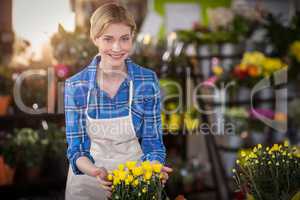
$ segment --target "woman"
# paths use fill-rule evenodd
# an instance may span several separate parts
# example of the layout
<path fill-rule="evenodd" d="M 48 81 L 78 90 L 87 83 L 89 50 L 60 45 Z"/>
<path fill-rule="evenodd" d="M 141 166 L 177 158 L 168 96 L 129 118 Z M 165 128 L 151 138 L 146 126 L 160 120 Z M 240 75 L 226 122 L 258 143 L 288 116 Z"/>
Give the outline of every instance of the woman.
<path fill-rule="evenodd" d="M 68 146 L 67 154 L 70 164 L 66 189 L 66 199 L 78 200 L 87 199 L 105 199 L 111 195 L 111 183 L 106 179 L 107 171 L 117 168 L 118 164 L 131 160 L 146 160 L 163 163 L 165 162 L 165 149 L 162 139 L 160 112 L 160 96 L 158 80 L 155 73 L 148 69 L 139 66 L 131 61 L 128 56 L 132 48 L 132 43 L 136 26 L 132 17 L 124 7 L 114 4 L 105 4 L 94 12 L 91 18 L 90 36 L 94 44 L 98 47 L 99 53 L 85 69 L 66 80 L 65 85 L 65 102 L 66 134 Z M 163 167 L 164 177 L 164 183 L 168 178 L 168 174 L 173 170 L 167 167 Z"/>

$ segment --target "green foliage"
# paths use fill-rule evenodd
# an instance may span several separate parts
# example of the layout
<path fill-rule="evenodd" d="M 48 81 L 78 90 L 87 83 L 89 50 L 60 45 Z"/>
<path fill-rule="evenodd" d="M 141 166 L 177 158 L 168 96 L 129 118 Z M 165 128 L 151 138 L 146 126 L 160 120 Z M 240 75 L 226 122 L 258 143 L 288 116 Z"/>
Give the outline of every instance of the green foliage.
<path fill-rule="evenodd" d="M 290 24 L 286 25 L 282 24 L 280 21 L 280 17 L 277 17 L 271 14 L 267 15 L 266 20 L 265 27 L 267 31 L 267 36 L 268 40 L 272 43 L 274 47 L 274 51 L 273 53 L 278 56 L 286 56 L 289 51 L 289 48 L 292 42 L 300 39 L 300 14 L 298 11 L 295 16 L 293 18 Z"/>
<path fill-rule="evenodd" d="M 249 37 L 255 28 L 259 24 L 255 21 L 247 19 L 244 17 L 239 15 L 235 15 L 232 21 L 227 27 L 223 27 L 213 31 L 208 29 L 204 27 L 197 27 L 193 29 L 195 30 L 181 30 L 177 31 L 178 36 L 179 40 L 180 40 L 187 43 L 193 43 L 193 42 L 201 44 L 220 43 L 224 43 L 228 42 L 237 43 L 242 41 L 247 37 Z"/>
<path fill-rule="evenodd" d="M 13 81 L 12 78 L 12 70 L 7 66 L 0 66 L 0 95 L 8 95 L 12 94 Z"/>
<path fill-rule="evenodd" d="M 4 156 L 6 164 L 7 163 L 12 167 L 20 164 L 29 167 L 40 166 L 46 154 L 48 154 L 52 157 L 58 157 L 65 154 L 66 146 L 65 136 L 63 127 L 61 128 L 54 124 L 50 124 L 46 130 L 44 129 L 35 130 L 30 128 L 15 129 L 13 134 L 7 133 L 4 139 L 3 145 L 1 145 L 1 149 L 0 153 Z"/>
<path fill-rule="evenodd" d="M 67 65 L 71 67 L 73 73 L 78 72 L 81 67 L 83 67 L 89 63 L 93 56 L 97 55 L 97 48 L 96 48 L 87 34 L 80 30 L 76 30 L 73 32 L 68 32 L 64 29 L 62 25 L 59 25 L 57 33 L 52 36 L 51 40 L 51 44 L 53 48 L 53 54 L 58 63 Z"/>

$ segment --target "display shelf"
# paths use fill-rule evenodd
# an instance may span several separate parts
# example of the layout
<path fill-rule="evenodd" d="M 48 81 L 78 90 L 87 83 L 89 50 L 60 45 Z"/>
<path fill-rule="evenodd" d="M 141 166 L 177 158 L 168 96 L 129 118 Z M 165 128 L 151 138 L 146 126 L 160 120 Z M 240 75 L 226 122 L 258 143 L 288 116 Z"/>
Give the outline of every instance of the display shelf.
<path fill-rule="evenodd" d="M 63 195 L 61 194 L 64 194 L 64 190 L 66 181 L 64 179 L 60 180 L 53 180 L 50 179 L 46 180 L 39 180 L 38 182 L 30 183 L 22 183 L 14 184 L 10 185 L 0 186 L 0 193 L 1 199 L 30 199 L 40 197 L 54 197 L 54 199 L 60 199 L 56 197 Z"/>

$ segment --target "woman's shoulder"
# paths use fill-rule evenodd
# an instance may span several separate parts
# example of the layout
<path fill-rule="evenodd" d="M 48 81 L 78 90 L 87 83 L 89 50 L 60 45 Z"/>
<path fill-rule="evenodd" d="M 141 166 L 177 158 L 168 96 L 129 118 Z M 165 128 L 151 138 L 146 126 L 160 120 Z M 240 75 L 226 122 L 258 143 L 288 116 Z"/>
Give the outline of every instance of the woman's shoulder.
<path fill-rule="evenodd" d="M 141 94 L 144 98 L 145 97 L 149 94 L 151 97 L 159 91 L 159 86 L 158 79 L 156 73 L 156 72 L 151 69 L 144 67 L 141 66 L 137 64 L 134 64 L 134 66 L 132 68 L 134 79 L 135 86 L 137 93 L 137 95 Z"/>
<path fill-rule="evenodd" d="M 81 87 L 88 86 L 89 82 L 89 67 L 87 66 L 80 71 L 65 80 L 65 82 L 66 86 L 73 87 Z"/>
<path fill-rule="evenodd" d="M 136 81 L 140 81 L 144 82 L 147 81 L 151 81 L 151 82 L 155 81 L 157 77 L 156 72 L 149 68 L 145 67 L 142 66 L 135 63 L 133 63 L 132 68 L 132 70 L 135 82 Z"/>

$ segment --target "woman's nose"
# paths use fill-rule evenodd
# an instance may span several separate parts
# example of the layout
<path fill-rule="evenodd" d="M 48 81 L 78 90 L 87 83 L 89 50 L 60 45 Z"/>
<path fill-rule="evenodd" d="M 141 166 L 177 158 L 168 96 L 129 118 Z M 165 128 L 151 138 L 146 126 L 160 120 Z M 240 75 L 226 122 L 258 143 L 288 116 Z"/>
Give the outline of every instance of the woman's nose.
<path fill-rule="evenodd" d="M 112 48 L 113 51 L 120 51 L 121 49 L 120 45 L 118 41 L 117 41 L 113 43 Z"/>

